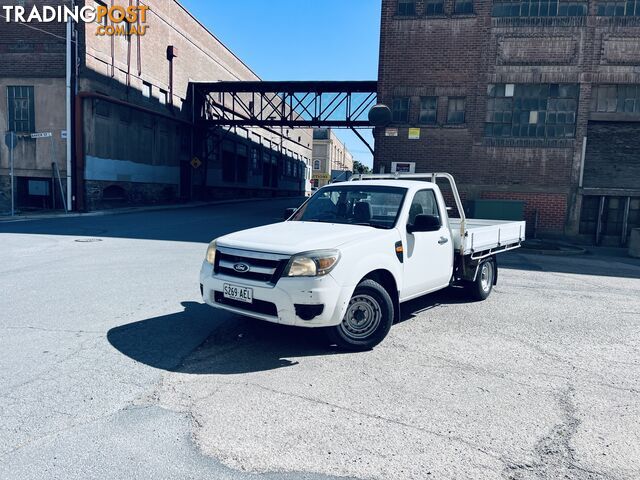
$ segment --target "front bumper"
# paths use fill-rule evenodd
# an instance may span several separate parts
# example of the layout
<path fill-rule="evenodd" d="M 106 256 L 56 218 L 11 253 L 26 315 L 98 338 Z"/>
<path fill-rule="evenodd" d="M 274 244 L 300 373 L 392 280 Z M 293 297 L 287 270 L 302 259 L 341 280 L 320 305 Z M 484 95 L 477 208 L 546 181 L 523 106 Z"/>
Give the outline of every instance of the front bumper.
<path fill-rule="evenodd" d="M 210 306 L 243 315 L 275 323 L 305 327 L 322 327 L 340 325 L 354 288 L 340 286 L 330 274 L 320 277 L 282 277 L 275 285 L 218 274 L 214 275 L 212 265 L 205 261 L 202 266 L 200 274 L 200 282 L 204 301 Z M 216 302 L 216 291 L 220 297 L 225 283 L 252 288 L 254 305 L 248 308 L 242 305 L 228 305 Z M 305 320 L 296 314 L 296 304 L 299 312 L 306 310 L 299 307 L 302 305 L 323 305 L 322 312 L 310 320 Z M 271 304 L 276 305 L 272 315 L 248 309 L 266 305 Z"/>

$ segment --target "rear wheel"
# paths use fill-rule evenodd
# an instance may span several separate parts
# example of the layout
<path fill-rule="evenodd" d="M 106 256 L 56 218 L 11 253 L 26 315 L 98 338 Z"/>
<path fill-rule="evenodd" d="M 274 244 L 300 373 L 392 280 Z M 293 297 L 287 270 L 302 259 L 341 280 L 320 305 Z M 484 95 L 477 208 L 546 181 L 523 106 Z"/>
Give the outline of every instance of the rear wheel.
<path fill-rule="evenodd" d="M 496 266 L 493 260 L 490 258 L 483 261 L 479 266 L 475 281 L 469 282 L 467 286 L 467 289 L 471 298 L 478 301 L 485 300 L 490 294 L 494 285 L 496 276 Z"/>
<path fill-rule="evenodd" d="M 356 288 L 345 313 L 342 322 L 338 325 L 327 330 L 330 341 L 341 348 L 351 350 L 368 350 L 379 344 L 387 335 L 393 322 L 394 314 L 393 302 L 387 291 L 375 281 L 367 279 L 361 282 Z"/>

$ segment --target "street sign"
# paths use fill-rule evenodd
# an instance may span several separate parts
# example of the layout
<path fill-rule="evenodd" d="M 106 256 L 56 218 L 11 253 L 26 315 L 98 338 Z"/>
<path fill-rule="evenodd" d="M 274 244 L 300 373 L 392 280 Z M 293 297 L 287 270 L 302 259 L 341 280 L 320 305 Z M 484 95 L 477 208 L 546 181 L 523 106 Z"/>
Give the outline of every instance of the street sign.
<path fill-rule="evenodd" d="M 190 163 L 191 163 L 191 166 L 195 169 L 199 168 L 202 164 L 202 161 L 197 157 L 193 157 L 193 158 Z"/>
<path fill-rule="evenodd" d="M 66 130 L 62 130 L 61 133 L 61 139 L 67 139 L 67 132 Z"/>
<path fill-rule="evenodd" d="M 421 139 L 420 138 L 420 128 L 409 128 L 408 133 L 408 139 L 413 140 Z"/>
<path fill-rule="evenodd" d="M 15 148 L 17 146 L 18 138 L 15 132 L 8 132 L 5 136 L 5 143 L 7 147 L 11 150 Z"/>
<path fill-rule="evenodd" d="M 47 138 L 52 137 L 52 133 L 50 132 L 39 132 L 37 133 L 33 133 L 29 136 L 33 139 L 42 138 Z"/>

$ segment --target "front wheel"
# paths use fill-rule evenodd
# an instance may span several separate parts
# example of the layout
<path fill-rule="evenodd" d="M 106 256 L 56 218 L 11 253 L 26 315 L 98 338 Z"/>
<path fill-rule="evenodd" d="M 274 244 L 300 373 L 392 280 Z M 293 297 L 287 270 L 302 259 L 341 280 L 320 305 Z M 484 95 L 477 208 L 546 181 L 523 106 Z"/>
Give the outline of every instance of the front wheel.
<path fill-rule="evenodd" d="M 496 277 L 496 265 L 493 260 L 490 258 L 483 261 L 479 266 L 475 281 L 469 282 L 467 285 L 467 289 L 471 298 L 478 301 L 485 300 L 491 293 Z"/>
<path fill-rule="evenodd" d="M 339 325 L 327 329 L 329 340 L 340 348 L 358 351 L 371 349 L 380 343 L 387 335 L 393 322 L 394 314 L 393 302 L 388 292 L 379 284 L 372 280 L 368 279 L 361 282 L 356 288 L 350 301 L 342 321 Z"/>

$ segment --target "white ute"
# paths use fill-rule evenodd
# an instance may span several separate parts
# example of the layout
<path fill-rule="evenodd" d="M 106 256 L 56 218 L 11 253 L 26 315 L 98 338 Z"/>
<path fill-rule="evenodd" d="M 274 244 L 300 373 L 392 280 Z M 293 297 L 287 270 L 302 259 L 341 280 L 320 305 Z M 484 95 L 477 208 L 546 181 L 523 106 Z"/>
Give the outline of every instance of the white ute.
<path fill-rule="evenodd" d="M 286 212 L 287 221 L 225 235 L 210 243 L 200 274 L 200 285 L 204 301 L 211 306 L 266 321 L 303 327 L 324 327 L 332 342 L 343 348 L 357 350 L 370 349 L 382 341 L 399 315 L 401 303 L 453 285 L 465 286 L 471 299 L 482 300 L 488 297 L 497 279 L 496 254 L 519 247 L 525 236 L 525 221 L 466 220 L 454 179 L 449 173 L 359 175 L 350 182 L 330 184 L 320 189 L 297 209 Z M 449 218 L 444 198 L 437 183 L 438 178 L 446 180 L 460 218 Z"/>

